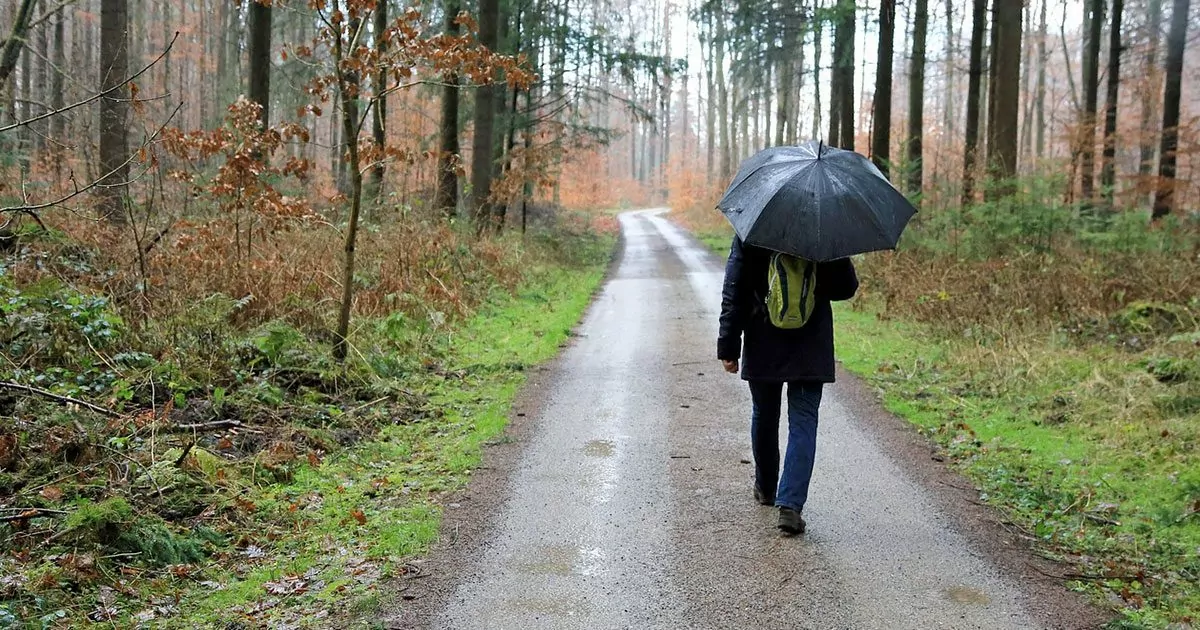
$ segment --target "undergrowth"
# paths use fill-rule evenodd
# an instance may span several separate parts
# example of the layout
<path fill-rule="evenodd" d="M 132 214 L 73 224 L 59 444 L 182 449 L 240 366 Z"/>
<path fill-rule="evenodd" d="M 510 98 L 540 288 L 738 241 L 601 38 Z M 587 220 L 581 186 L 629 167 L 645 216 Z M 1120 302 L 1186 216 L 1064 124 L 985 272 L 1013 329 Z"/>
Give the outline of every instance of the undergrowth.
<path fill-rule="evenodd" d="M 127 250 L 106 230 L 27 234 L 0 267 L 0 382 L 0 453 L 0 627 L 77 627 L 94 621 L 124 627 L 238 627 L 268 624 L 316 624 L 353 604 L 369 619 L 378 581 L 412 571 L 404 561 L 434 539 L 440 514 L 439 497 L 459 487 L 478 460 L 480 445 L 500 431 L 525 367 L 552 356 L 582 311 L 611 251 L 612 236 L 592 229 L 589 218 L 563 215 L 552 229 L 541 226 L 527 234 L 477 240 L 444 225 L 410 222 L 372 230 L 361 256 L 353 347 L 345 365 L 331 360 L 332 277 L 311 261 L 335 259 L 336 235 L 295 231 L 264 235 L 250 255 L 223 236 L 221 220 L 180 230 L 143 273 L 114 273 Z"/>

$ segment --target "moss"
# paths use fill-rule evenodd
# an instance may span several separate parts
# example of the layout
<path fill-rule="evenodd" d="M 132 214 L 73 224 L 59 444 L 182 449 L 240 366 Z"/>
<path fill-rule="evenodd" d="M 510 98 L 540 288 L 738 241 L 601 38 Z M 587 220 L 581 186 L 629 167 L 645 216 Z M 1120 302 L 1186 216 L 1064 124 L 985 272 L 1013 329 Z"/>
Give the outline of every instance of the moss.
<path fill-rule="evenodd" d="M 85 499 L 80 502 L 75 510 L 66 520 L 64 524 L 65 538 L 78 543 L 89 543 L 107 545 L 116 541 L 135 520 L 132 508 L 124 498 L 116 497 L 94 503 Z"/>

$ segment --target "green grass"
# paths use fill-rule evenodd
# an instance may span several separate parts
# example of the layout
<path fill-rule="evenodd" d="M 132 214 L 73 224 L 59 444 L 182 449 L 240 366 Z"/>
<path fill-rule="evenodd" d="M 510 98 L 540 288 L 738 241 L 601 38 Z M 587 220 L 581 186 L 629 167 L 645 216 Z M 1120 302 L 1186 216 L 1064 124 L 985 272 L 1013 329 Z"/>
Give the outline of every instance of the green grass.
<path fill-rule="evenodd" d="M 482 446 L 504 431 L 512 401 L 525 380 L 525 369 L 553 358 L 579 319 L 604 271 L 598 263 L 581 270 L 545 269 L 511 298 L 497 302 L 440 341 L 438 365 L 426 374 L 405 379 L 404 385 L 428 400 L 420 418 L 398 418 L 376 436 L 322 462 L 299 468 L 290 483 L 272 485 L 245 497 L 253 506 L 255 520 L 270 522 L 276 538 L 253 541 L 267 553 L 260 566 L 248 559 L 240 569 L 216 569 L 204 579 L 224 586 L 219 590 L 185 588 L 181 614 L 162 621 L 171 628 L 233 622 L 274 599 L 281 600 L 271 609 L 253 614 L 258 623 L 295 623 L 321 610 L 342 609 L 335 602 L 354 601 L 371 610 L 379 605 L 373 591 L 379 579 L 395 574 L 405 560 L 423 552 L 437 537 L 441 514 L 441 497 L 464 486 L 481 458 Z M 271 598 L 267 587 L 298 579 L 307 584 L 304 592 Z"/>
<path fill-rule="evenodd" d="M 1198 417 L 1195 413 L 1150 419 L 1157 403 L 1181 394 L 1153 378 L 1124 352 L 1100 346 L 1076 347 L 1048 338 L 1004 342 L 946 338 L 914 324 L 880 320 L 874 313 L 838 307 L 837 353 L 846 367 L 880 388 L 886 408 L 910 421 L 942 446 L 952 462 L 975 482 L 983 499 L 1003 511 L 1009 520 L 1037 543 L 1041 553 L 1076 565 L 1073 573 L 1089 576 L 1072 585 L 1121 604 L 1124 627 L 1159 628 L 1200 615 L 1200 559 L 1200 456 L 1196 455 Z"/>

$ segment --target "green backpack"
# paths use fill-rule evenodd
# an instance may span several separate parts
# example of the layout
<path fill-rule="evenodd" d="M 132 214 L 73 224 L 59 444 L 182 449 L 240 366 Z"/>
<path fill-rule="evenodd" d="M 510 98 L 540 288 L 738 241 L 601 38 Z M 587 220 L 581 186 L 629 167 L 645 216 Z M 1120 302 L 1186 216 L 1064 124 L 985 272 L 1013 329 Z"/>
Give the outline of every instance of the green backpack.
<path fill-rule="evenodd" d="M 805 325 L 815 308 L 816 263 L 790 255 L 781 253 L 772 253 L 768 274 L 768 290 L 766 305 L 770 321 L 775 326 L 782 329 L 797 329 Z"/>

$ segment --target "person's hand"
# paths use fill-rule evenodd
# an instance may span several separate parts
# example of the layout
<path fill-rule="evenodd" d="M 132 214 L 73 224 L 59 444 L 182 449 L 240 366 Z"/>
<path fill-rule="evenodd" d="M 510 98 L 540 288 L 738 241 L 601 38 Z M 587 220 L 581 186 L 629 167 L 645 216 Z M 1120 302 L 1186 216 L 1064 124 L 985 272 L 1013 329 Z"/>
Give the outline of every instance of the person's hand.
<path fill-rule="evenodd" d="M 723 366 L 726 372 L 733 374 L 738 373 L 739 369 L 739 362 L 736 360 L 722 360 Z"/>

